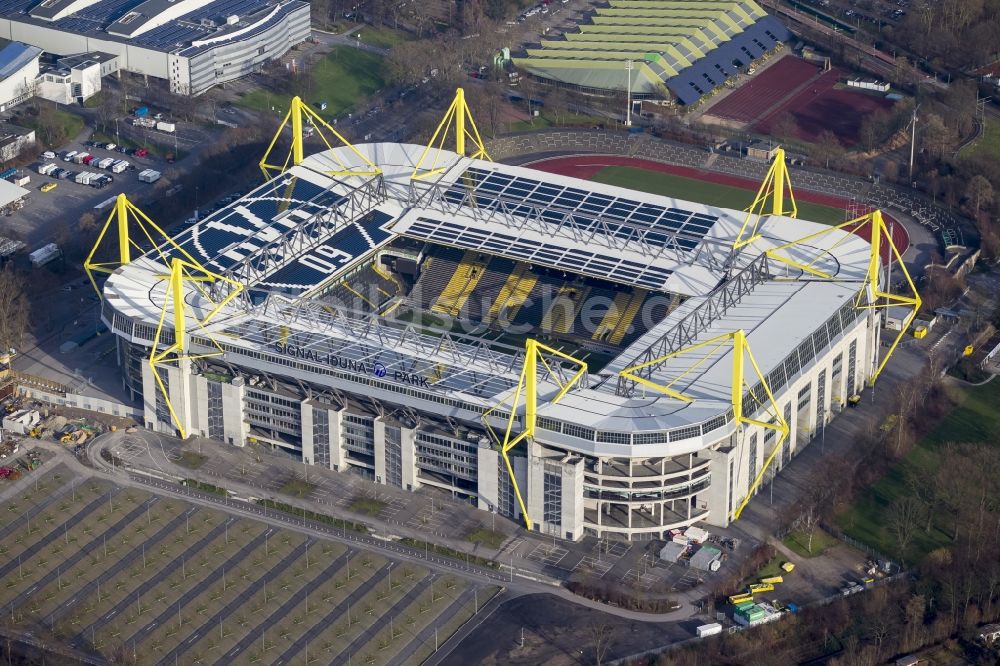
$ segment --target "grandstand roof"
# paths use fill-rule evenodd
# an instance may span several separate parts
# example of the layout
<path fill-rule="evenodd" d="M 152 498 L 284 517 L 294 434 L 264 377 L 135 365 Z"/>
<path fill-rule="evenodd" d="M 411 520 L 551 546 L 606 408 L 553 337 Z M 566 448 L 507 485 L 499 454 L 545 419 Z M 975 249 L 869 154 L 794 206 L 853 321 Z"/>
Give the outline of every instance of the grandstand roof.
<path fill-rule="evenodd" d="M 243 278 L 254 298 L 231 303 L 207 328 L 233 349 L 246 348 L 248 357 L 273 350 L 279 338 L 299 364 L 337 357 L 380 365 L 384 372 L 418 373 L 431 378 L 430 390 L 466 404 L 491 406 L 514 390 L 521 367 L 510 349 L 484 355 L 474 350 L 475 340 L 468 335 L 445 344 L 437 333 L 380 323 L 376 316 L 366 318 L 303 298 L 322 292 L 325 286 L 358 267 L 399 234 L 440 244 L 481 248 L 481 252 L 551 265 L 572 274 L 587 274 L 581 251 L 617 260 L 618 280 L 642 286 L 645 273 L 623 264 L 630 256 L 669 273 L 659 289 L 686 286 L 691 297 L 612 360 L 586 389 L 571 391 L 559 404 L 542 407 L 539 414 L 581 427 L 629 432 L 671 430 L 670 443 L 675 454 L 700 448 L 699 435 L 728 425 L 730 360 L 725 349 L 687 373 L 678 388 L 697 399 L 688 405 L 653 392 L 617 395 L 614 376 L 698 309 L 711 307 L 721 275 L 711 259 L 738 234 L 746 214 L 460 156 L 444 151 L 431 155 L 442 173 L 422 181 L 409 179 L 424 147 L 405 144 L 369 144 L 355 147 L 384 171 L 382 195 L 362 204 L 367 177 L 330 177 L 323 172 L 363 163 L 346 147 L 310 156 L 300 165 L 221 210 L 177 238 L 178 243 L 211 270 Z M 765 375 L 781 365 L 784 358 L 852 303 L 868 266 L 868 242 L 839 230 L 811 241 L 810 253 L 823 251 L 817 267 L 836 275 L 839 281 L 770 279 L 728 303 L 704 330 L 695 331 L 694 342 L 742 328 Z M 166 301 L 165 267 L 151 253 L 114 272 L 104 287 L 107 301 L 119 314 L 155 327 Z M 760 227 L 763 235 L 726 270 L 741 271 L 764 250 L 825 228 L 812 222 L 772 216 Z M 660 223 L 683 226 L 694 221 L 697 242 L 656 256 L 645 255 L 633 232 L 656 233 Z M 214 306 L 193 288 L 185 298 L 192 309 L 204 313 Z M 613 456 L 618 445 L 571 441 L 580 449 Z M 696 356 L 663 364 L 655 376 L 674 376 Z M 697 436 L 675 440 L 671 429 L 689 429 L 694 423 Z M 319 369 L 324 382 L 341 382 L 329 369 Z M 558 387 L 543 382 L 539 395 L 551 395 Z M 558 208 L 571 218 L 542 214 Z M 831 336 L 850 323 L 838 319 Z M 518 247 L 532 250 L 532 257 L 520 257 Z M 807 261 L 804 253 L 792 252 L 789 258 Z M 671 211 L 687 211 L 687 216 L 668 217 Z M 601 203 L 599 212 L 586 208 Z"/>
<path fill-rule="evenodd" d="M 539 48 L 527 48 L 525 56 L 514 59 L 516 65 L 540 77 L 576 86 L 610 91 L 627 89 L 626 60 L 633 60 L 631 88 L 635 95 L 665 96 L 667 88 L 685 103 L 692 103 L 736 73 L 738 67 L 745 66 L 790 36 L 788 30 L 752 0 L 610 0 L 609 7 L 598 7 L 588 23 L 580 25 L 579 32 L 566 34 L 562 40 L 542 40 Z"/>

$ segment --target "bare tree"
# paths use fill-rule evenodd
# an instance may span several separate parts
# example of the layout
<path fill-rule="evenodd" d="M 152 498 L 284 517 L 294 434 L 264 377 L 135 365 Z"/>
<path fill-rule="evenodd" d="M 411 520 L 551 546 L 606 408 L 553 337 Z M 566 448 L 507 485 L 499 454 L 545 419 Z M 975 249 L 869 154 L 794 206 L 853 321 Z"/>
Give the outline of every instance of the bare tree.
<path fill-rule="evenodd" d="M 5 352 L 10 349 L 21 349 L 29 325 L 31 314 L 31 308 L 30 301 L 25 293 L 23 280 L 9 266 L 0 272 L 0 352 Z"/>
<path fill-rule="evenodd" d="M 611 625 L 601 619 L 596 619 L 590 623 L 589 628 L 594 654 L 595 664 L 599 666 L 602 664 L 610 649 L 613 637 L 613 629 Z"/>
<path fill-rule="evenodd" d="M 903 496 L 893 501 L 889 511 L 889 530 L 898 543 L 901 558 L 905 557 L 908 546 L 923 517 L 922 513 L 924 506 L 920 500 L 911 496 Z"/>

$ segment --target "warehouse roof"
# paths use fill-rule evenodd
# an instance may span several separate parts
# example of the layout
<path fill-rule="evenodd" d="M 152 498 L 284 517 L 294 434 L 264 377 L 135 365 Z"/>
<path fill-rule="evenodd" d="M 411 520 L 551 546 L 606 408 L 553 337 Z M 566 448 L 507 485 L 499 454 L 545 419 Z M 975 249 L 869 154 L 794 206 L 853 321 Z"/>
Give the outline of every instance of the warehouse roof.
<path fill-rule="evenodd" d="M 42 49 L 19 42 L 11 42 L 0 50 L 0 80 L 5 79 L 15 74 L 32 61 L 41 55 Z"/>

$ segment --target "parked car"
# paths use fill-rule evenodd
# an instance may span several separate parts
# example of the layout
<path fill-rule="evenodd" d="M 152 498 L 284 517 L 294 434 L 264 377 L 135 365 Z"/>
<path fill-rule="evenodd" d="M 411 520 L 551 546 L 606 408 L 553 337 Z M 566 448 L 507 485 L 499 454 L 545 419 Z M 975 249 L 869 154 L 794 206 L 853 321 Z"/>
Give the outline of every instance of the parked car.
<path fill-rule="evenodd" d="M 41 192 L 45 193 L 49 192 L 57 187 L 57 183 L 49 182 L 44 184 L 39 188 Z"/>

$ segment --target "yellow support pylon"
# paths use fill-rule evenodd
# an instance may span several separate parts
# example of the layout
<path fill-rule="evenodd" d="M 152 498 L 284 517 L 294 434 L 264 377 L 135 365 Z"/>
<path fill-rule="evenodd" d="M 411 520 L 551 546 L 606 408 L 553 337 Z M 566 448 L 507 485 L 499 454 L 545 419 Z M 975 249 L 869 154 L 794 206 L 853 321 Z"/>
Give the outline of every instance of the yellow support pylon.
<path fill-rule="evenodd" d="M 145 254 L 147 250 L 134 240 L 130 232 L 135 226 L 150 244 L 150 248 L 157 252 L 161 261 L 168 266 L 170 262 L 164 250 L 171 248 L 191 263 L 198 263 L 166 233 L 160 228 L 122 193 L 116 199 L 113 207 L 84 263 L 84 269 L 99 298 L 104 298 L 96 282 L 95 273 L 111 274 L 118 268 L 131 262 L 131 249 L 137 250 L 140 254 Z M 109 262 L 95 262 L 95 258 L 112 223 L 114 223 L 118 234 L 118 260 Z"/>
<path fill-rule="evenodd" d="M 766 254 L 769 258 L 821 279 L 834 279 L 833 275 L 816 267 L 816 262 L 851 237 L 854 232 L 862 230 L 867 226 L 870 233 L 870 243 L 868 267 L 856 300 L 856 307 L 866 309 L 884 308 L 894 306 L 909 306 L 911 310 L 896 337 L 870 379 L 868 385 L 873 385 L 909 328 L 921 308 L 922 300 L 895 244 L 879 209 L 867 214 L 767 250 Z M 897 262 L 912 296 L 889 293 L 883 289 L 881 282 L 883 240 L 887 240 L 890 249 L 889 260 Z M 852 233 L 843 233 L 837 241 L 827 248 L 816 247 L 813 242 L 817 238 L 833 232 L 847 229 Z M 814 251 L 816 256 L 809 262 L 796 261 L 782 252 L 798 245 L 802 251 Z M 867 296 L 867 303 L 863 300 Z"/>
<path fill-rule="evenodd" d="M 764 178 L 753 202 L 747 209 L 747 216 L 733 244 L 733 249 L 737 250 L 751 243 L 759 238 L 759 227 L 765 215 L 775 215 L 796 218 L 798 212 L 785 159 L 785 151 L 779 147 L 776 151 L 770 167 Z M 786 201 L 785 190 L 787 186 L 787 198 L 791 208 L 786 209 Z M 749 226 L 751 233 L 745 238 Z"/>
<path fill-rule="evenodd" d="M 175 257 L 170 263 L 170 273 L 161 277 L 167 279 L 167 287 L 161 312 L 149 357 L 149 365 L 173 421 L 182 439 L 186 438 L 187 434 L 184 423 L 175 410 L 167 389 L 158 371 L 158 366 L 173 362 L 189 361 L 195 359 L 222 355 L 224 351 L 221 346 L 205 328 L 209 321 L 227 304 L 239 295 L 243 288 L 241 283 L 211 272 L 196 262 L 191 262 Z M 188 354 L 187 333 L 187 317 L 184 284 L 192 284 L 202 297 L 216 306 L 201 319 L 192 313 L 192 317 L 207 339 L 211 341 L 218 351 L 194 356 Z M 222 281 L 233 289 L 217 304 L 201 285 Z M 160 350 L 160 340 L 169 307 L 172 312 L 172 322 L 175 342 Z"/>
<path fill-rule="evenodd" d="M 304 158 L 304 142 L 303 131 L 305 124 L 304 119 L 308 119 L 316 127 L 317 133 L 329 150 L 333 152 L 334 146 L 324 133 L 324 129 L 334 137 L 335 141 L 348 148 L 358 157 L 362 164 L 358 166 L 349 166 L 334 153 L 330 155 L 338 167 L 323 173 L 333 176 L 348 176 L 371 177 L 382 173 L 381 169 L 370 160 L 297 96 L 291 99 L 289 109 L 259 163 L 260 168 L 266 180 L 270 180 L 276 176 L 301 163 Z M 282 164 L 273 164 L 269 162 L 272 153 L 283 132 L 291 124 L 291 146 Z"/>
<path fill-rule="evenodd" d="M 521 509 L 526 528 L 530 530 L 533 524 L 517 482 L 508 454 L 518 443 L 534 439 L 536 429 L 538 405 L 538 372 L 540 364 L 559 387 L 557 394 L 550 400 L 548 404 L 556 404 L 576 385 L 587 372 L 587 363 L 531 339 L 527 339 L 525 358 L 513 399 L 510 403 L 499 403 L 484 413 L 482 419 L 486 430 L 499 449 L 506 466 L 512 486 Z M 545 359 L 543 353 L 557 357 L 575 365 L 577 369 L 574 375 L 564 382 Z M 489 422 L 489 416 L 498 410 L 509 410 L 506 425 L 502 435 L 496 431 Z M 524 395 L 524 430 L 514 437 L 513 432 L 517 410 Z"/>
<path fill-rule="evenodd" d="M 717 354 L 732 350 L 733 355 L 730 398 L 735 419 L 739 424 L 757 426 L 775 431 L 777 435 L 776 445 L 751 483 L 746 495 L 733 513 L 732 520 L 738 519 L 753 493 L 763 480 L 766 471 L 785 442 L 789 434 L 789 425 L 783 417 L 769 386 L 752 353 L 744 331 L 741 329 L 714 337 L 644 363 L 628 367 L 620 371 L 619 376 L 686 403 L 692 403 L 695 399 L 674 388 L 675 384 Z M 773 421 L 764 421 L 748 417 L 743 414 L 744 392 L 752 388 L 746 381 L 745 363 L 748 359 L 755 375 L 762 385 L 773 414 Z M 711 347 L 704 356 L 666 384 L 658 383 L 637 373 L 646 368 L 707 347 Z"/>
<path fill-rule="evenodd" d="M 462 156 L 466 156 L 466 144 L 467 140 L 473 144 L 471 158 L 491 160 L 488 154 L 465 98 L 464 89 L 459 87 L 452 102 L 414 167 L 411 179 L 418 180 L 443 172 L 445 167 L 438 167 L 438 161 L 454 125 L 455 152 Z M 433 149 L 434 157 L 429 167 L 424 167 L 424 163 Z"/>

